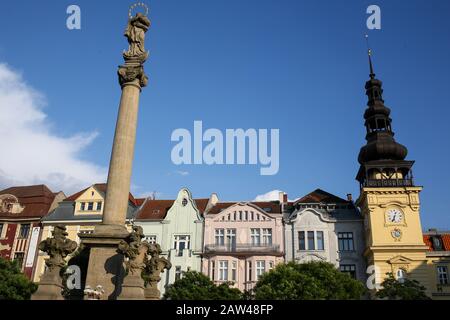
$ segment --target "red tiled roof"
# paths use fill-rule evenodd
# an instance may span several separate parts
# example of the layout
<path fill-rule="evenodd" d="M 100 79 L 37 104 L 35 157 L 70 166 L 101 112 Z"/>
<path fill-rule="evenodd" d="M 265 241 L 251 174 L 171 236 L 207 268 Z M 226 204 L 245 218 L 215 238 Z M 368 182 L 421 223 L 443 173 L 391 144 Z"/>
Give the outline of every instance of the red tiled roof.
<path fill-rule="evenodd" d="M 64 201 L 76 201 L 77 198 L 81 196 L 84 192 L 90 188 L 91 186 L 88 187 L 66 198 Z M 96 189 L 106 195 L 107 185 L 106 183 L 98 183 L 93 185 Z M 136 205 L 138 205 L 138 203 L 136 201 L 136 200 L 130 192 L 129 194 L 129 201 Z"/>
<path fill-rule="evenodd" d="M 20 213 L 0 212 L 0 217 L 7 218 L 16 218 L 20 219 L 27 218 L 38 218 L 43 217 L 48 214 L 48 211 L 55 197 L 55 193 L 52 192 L 47 186 L 43 185 L 35 185 L 31 186 L 25 186 L 11 187 L 0 191 L 0 195 L 5 194 L 9 194 L 13 195 L 17 197 L 21 205 L 24 206 L 24 210 Z"/>
<path fill-rule="evenodd" d="M 146 198 L 137 198 L 135 199 L 136 201 L 137 206 L 140 206 L 145 202 Z"/>
<path fill-rule="evenodd" d="M 443 250 L 446 251 L 450 251 L 450 233 L 438 233 L 434 236 L 438 236 L 441 238 L 443 246 Z M 424 243 L 429 247 L 429 251 L 435 251 L 433 246 L 432 239 L 431 239 L 434 235 L 429 234 L 425 234 L 424 236 L 423 234 Z"/>
<path fill-rule="evenodd" d="M 160 220 L 164 219 L 168 211 L 172 206 L 175 200 L 152 200 L 148 199 L 138 213 L 136 219 L 141 220 Z M 194 199 L 195 203 L 201 215 L 206 208 L 209 199 Z"/>
<path fill-rule="evenodd" d="M 281 207 L 279 201 L 268 201 L 264 202 L 248 202 L 258 207 L 263 211 L 270 213 L 281 213 Z M 213 207 L 208 211 L 208 214 L 217 214 L 230 207 L 241 202 L 219 202 Z M 265 210 L 268 209 L 270 210 Z"/>
<path fill-rule="evenodd" d="M 300 203 L 349 203 L 349 201 L 345 200 L 327 192 L 320 189 L 316 189 L 316 190 L 301 198 L 295 202 L 295 204 Z"/>

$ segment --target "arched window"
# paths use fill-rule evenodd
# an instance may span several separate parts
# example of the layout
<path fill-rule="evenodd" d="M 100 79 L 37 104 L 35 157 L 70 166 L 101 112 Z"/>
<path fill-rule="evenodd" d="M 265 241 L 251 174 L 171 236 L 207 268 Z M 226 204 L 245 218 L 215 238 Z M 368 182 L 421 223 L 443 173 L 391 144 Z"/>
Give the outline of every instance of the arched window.
<path fill-rule="evenodd" d="M 406 277 L 406 271 L 404 269 L 400 268 L 401 269 L 398 269 L 396 273 L 396 277 L 397 281 L 400 281 L 398 282 L 403 283 Z"/>

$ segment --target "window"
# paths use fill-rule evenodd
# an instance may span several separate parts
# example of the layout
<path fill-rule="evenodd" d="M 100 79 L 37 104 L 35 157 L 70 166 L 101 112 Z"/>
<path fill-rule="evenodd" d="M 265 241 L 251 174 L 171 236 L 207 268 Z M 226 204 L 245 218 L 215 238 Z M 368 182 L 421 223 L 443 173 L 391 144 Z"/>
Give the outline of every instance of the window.
<path fill-rule="evenodd" d="M 175 281 L 180 280 L 181 278 L 182 273 L 181 272 L 181 266 L 176 266 L 175 275 Z"/>
<path fill-rule="evenodd" d="M 102 207 L 102 202 L 97 202 L 96 206 L 96 210 L 99 211 L 101 211 Z"/>
<path fill-rule="evenodd" d="M 356 279 L 356 266 L 354 265 L 340 265 L 340 271 L 344 273 L 348 273 L 352 278 Z"/>
<path fill-rule="evenodd" d="M 176 237 L 175 235 L 174 248 L 176 251 L 177 249 L 177 255 L 179 256 L 183 256 L 183 250 L 188 249 L 190 249 L 190 236 L 186 235 L 177 235 Z"/>
<path fill-rule="evenodd" d="M 20 253 L 15 253 L 14 257 L 14 261 L 16 261 L 18 266 L 21 268 L 22 268 L 24 257 L 24 253 L 22 252 L 18 252 Z"/>
<path fill-rule="evenodd" d="M 188 202 L 187 198 L 183 198 L 182 202 L 182 206 L 185 207 L 188 203 Z"/>
<path fill-rule="evenodd" d="M 224 229 L 215 229 L 215 244 L 221 246 L 225 245 L 224 244 Z"/>
<path fill-rule="evenodd" d="M 157 236 L 155 235 L 150 235 L 146 237 L 145 238 L 144 240 L 148 242 L 150 244 L 156 244 L 157 242 Z"/>
<path fill-rule="evenodd" d="M 263 236 L 262 234 L 263 239 L 263 243 L 267 245 L 272 245 L 272 229 L 263 229 Z"/>
<path fill-rule="evenodd" d="M 406 278 L 406 272 L 405 270 L 400 268 L 400 269 L 397 270 L 396 275 L 396 279 L 401 283 L 403 283 L 405 278 Z"/>
<path fill-rule="evenodd" d="M 351 232 L 341 232 L 343 233 L 338 233 L 338 241 L 339 251 L 354 251 L 353 233 Z"/>
<path fill-rule="evenodd" d="M 448 280 L 448 268 L 445 266 L 437 266 L 437 270 L 438 280 L 439 284 L 446 285 L 449 283 Z"/>
<path fill-rule="evenodd" d="M 211 277 L 212 281 L 215 281 L 215 261 L 212 261 L 211 264 Z"/>
<path fill-rule="evenodd" d="M 234 261 L 232 263 L 232 270 L 231 279 L 232 281 L 236 281 L 237 277 L 237 263 L 238 262 Z"/>
<path fill-rule="evenodd" d="M 433 249 L 437 251 L 442 251 L 443 249 L 442 242 L 441 238 L 437 236 L 433 236 L 432 239 Z"/>
<path fill-rule="evenodd" d="M 88 205 L 87 211 L 88 210 L 89 211 L 93 211 L 93 207 L 94 203 L 93 202 L 89 202 Z"/>
<path fill-rule="evenodd" d="M 299 250 L 306 250 L 305 237 L 305 233 L 304 231 L 300 231 L 299 234 Z"/>
<path fill-rule="evenodd" d="M 227 281 L 228 279 L 228 261 L 219 261 L 219 280 L 223 281 Z"/>
<path fill-rule="evenodd" d="M 324 235 L 323 231 L 317 231 L 316 234 L 317 246 L 317 250 L 324 250 Z"/>
<path fill-rule="evenodd" d="M 0 238 L 3 238 L 3 232 L 4 224 L 2 223 L 0 223 Z"/>
<path fill-rule="evenodd" d="M 252 281 L 252 263 L 250 260 L 248 263 L 248 281 Z"/>
<path fill-rule="evenodd" d="M 314 232 L 315 231 L 308 231 L 308 250 L 315 250 Z"/>
<path fill-rule="evenodd" d="M 80 210 L 83 211 L 87 210 L 86 209 L 85 205 L 87 204 L 85 202 L 81 202 L 80 206 Z"/>
<path fill-rule="evenodd" d="M 254 245 L 259 246 L 261 242 L 260 241 L 260 229 L 251 229 L 251 241 L 252 245 Z"/>
<path fill-rule="evenodd" d="M 20 228 L 19 234 L 19 238 L 24 239 L 28 238 L 29 233 L 30 229 L 30 224 L 22 224 Z"/>
<path fill-rule="evenodd" d="M 256 261 L 256 274 L 257 280 L 265 271 L 265 261 Z"/>
<path fill-rule="evenodd" d="M 227 229 L 226 232 L 226 236 L 227 244 L 230 249 L 234 249 L 236 246 L 236 229 Z"/>
<path fill-rule="evenodd" d="M 269 270 L 273 269 L 274 267 L 274 263 L 275 262 L 271 261 L 269 263 Z"/>

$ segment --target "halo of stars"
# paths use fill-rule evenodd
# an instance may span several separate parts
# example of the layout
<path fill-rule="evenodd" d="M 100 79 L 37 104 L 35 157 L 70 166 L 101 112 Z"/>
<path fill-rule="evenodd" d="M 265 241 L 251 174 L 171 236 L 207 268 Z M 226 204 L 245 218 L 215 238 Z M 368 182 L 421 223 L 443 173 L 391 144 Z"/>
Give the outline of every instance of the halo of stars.
<path fill-rule="evenodd" d="M 139 2 L 132 5 L 129 10 L 129 16 L 130 20 L 133 16 L 132 14 L 134 9 L 138 8 L 136 7 L 141 7 L 145 9 L 145 11 L 144 15 L 147 16 L 149 12 L 149 9 L 147 5 L 142 2 Z"/>

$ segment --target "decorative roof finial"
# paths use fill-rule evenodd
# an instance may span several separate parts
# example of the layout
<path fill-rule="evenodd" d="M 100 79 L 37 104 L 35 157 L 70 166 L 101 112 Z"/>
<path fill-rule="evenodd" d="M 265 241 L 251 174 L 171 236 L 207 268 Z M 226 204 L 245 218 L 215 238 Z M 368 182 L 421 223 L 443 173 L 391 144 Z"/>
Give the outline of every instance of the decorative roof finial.
<path fill-rule="evenodd" d="M 369 62 L 370 68 L 370 78 L 373 79 L 375 78 L 375 74 L 373 69 L 372 58 L 371 60 L 372 54 L 372 49 L 370 48 L 369 41 L 368 37 L 369 38 L 368 34 L 365 35 L 368 51 Z"/>

